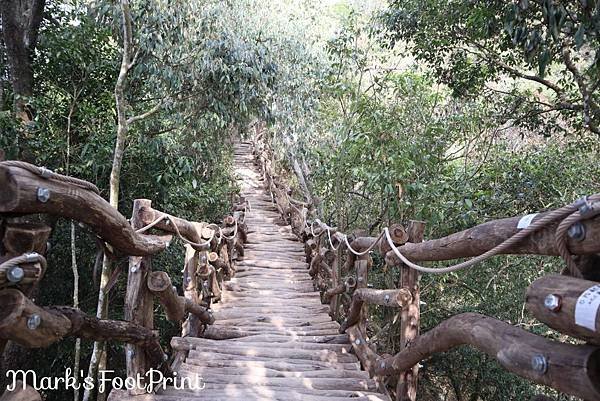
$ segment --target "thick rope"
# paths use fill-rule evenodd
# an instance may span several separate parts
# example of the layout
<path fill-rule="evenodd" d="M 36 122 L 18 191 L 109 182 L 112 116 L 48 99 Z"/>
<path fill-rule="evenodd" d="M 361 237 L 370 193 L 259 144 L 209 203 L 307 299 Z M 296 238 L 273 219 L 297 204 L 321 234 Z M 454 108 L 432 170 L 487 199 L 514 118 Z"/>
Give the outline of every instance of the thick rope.
<path fill-rule="evenodd" d="M 41 269 L 38 272 L 37 278 L 39 278 L 45 270 L 47 266 L 47 262 L 44 256 L 34 252 L 21 255 L 10 259 L 0 264 L 0 278 L 4 281 L 9 281 L 7 278 L 7 273 L 13 268 L 18 266 L 22 264 L 39 263 L 41 265 Z"/>
<path fill-rule="evenodd" d="M 568 248 L 568 243 L 567 234 L 570 228 L 575 224 L 594 217 L 600 214 L 600 206 L 597 202 L 593 203 L 586 202 L 579 210 L 571 214 L 560 223 L 555 233 L 556 246 L 560 256 L 565 260 L 569 274 L 575 277 L 582 278 L 582 275 L 575 262 Z"/>
<path fill-rule="evenodd" d="M 571 204 L 555 210 L 549 213 L 522 230 L 516 233 L 512 236 L 495 247 L 484 253 L 467 261 L 451 266 L 440 268 L 429 268 L 418 265 L 407 259 L 393 243 L 387 227 L 384 230 L 388 241 L 393 251 L 404 264 L 420 272 L 438 274 L 451 272 L 471 267 L 503 252 L 522 241 L 524 238 L 558 220 L 566 220 L 567 217 L 575 213 L 582 204 L 581 199 Z M 594 195 L 589 199 L 598 199 L 598 195 Z"/>
<path fill-rule="evenodd" d="M 358 252 L 351 247 L 347 235 L 343 234 L 346 247 L 357 256 L 361 256 L 371 251 L 384 234 L 392 250 L 404 264 L 422 273 L 439 274 L 448 273 L 469 268 L 503 252 L 514 246 L 533 233 L 538 231 L 556 221 L 561 221 L 556 231 L 556 244 L 558 252 L 565 261 L 571 274 L 577 277 L 582 277 L 568 249 L 566 235 L 569 229 L 573 224 L 582 220 L 588 219 L 600 214 L 600 206 L 592 205 L 584 217 L 580 215 L 579 208 L 591 202 L 600 199 L 600 194 L 595 194 L 584 200 L 579 200 L 563 207 L 550 212 L 488 251 L 467 261 L 446 267 L 436 268 L 429 268 L 414 263 L 404 256 L 394 243 L 387 226 L 366 251 Z M 337 250 L 331 242 L 331 228 L 317 219 L 309 226 L 314 237 L 322 235 L 323 231 L 327 231 L 331 248 Z M 315 222 L 319 227 L 326 226 L 322 232 L 316 235 L 314 229 Z"/>
<path fill-rule="evenodd" d="M 173 227 L 176 234 L 183 242 L 189 244 L 193 248 L 198 250 L 210 245 L 211 241 L 215 238 L 216 231 L 214 229 L 210 238 L 205 242 L 201 243 L 197 243 L 189 240 L 182 236 L 175 222 L 173 217 L 163 212 L 161 215 L 148 225 L 136 230 L 136 233 L 142 233 L 153 227 L 161 221 L 166 219 Z"/>
<path fill-rule="evenodd" d="M 91 191 L 97 194 L 100 194 L 99 189 L 93 184 L 87 181 L 59 174 L 43 167 L 39 167 L 26 162 L 10 160 L 11 161 L 6 161 L 0 162 L 0 165 L 4 166 L 21 168 L 30 172 L 44 179 L 49 179 L 66 183 L 75 185 L 83 189 Z"/>
<path fill-rule="evenodd" d="M 563 207 L 550 212 L 488 251 L 469 260 L 451 266 L 439 268 L 430 268 L 418 265 L 407 259 L 394 244 L 387 227 L 383 230 L 372 244 L 364 252 L 358 252 L 351 247 L 347 235 L 342 233 L 345 245 L 349 251 L 358 256 L 362 256 L 371 251 L 384 235 L 392 250 L 403 263 L 419 272 L 437 274 L 453 272 L 459 270 L 469 268 L 503 252 L 516 245 L 531 234 L 540 230 L 555 222 L 560 221 L 555 234 L 555 244 L 558 252 L 565 262 L 571 275 L 575 277 L 582 277 L 581 273 L 576 265 L 568 248 L 567 235 L 569 228 L 575 223 L 592 218 L 600 213 L 600 207 L 593 202 L 600 200 L 600 194 L 595 194 L 589 197 L 581 199 Z M 337 248 L 333 245 L 330 227 L 317 219 L 309 224 L 305 221 L 306 227 L 310 227 L 310 231 L 313 237 L 318 237 L 327 231 L 329 243 L 333 250 L 339 249 L 341 242 Z M 314 230 L 315 222 L 320 226 L 322 230 L 317 236 Z M 269 187 L 272 200 L 274 202 L 272 179 Z M 297 210 L 289 195 L 284 191 L 289 203 Z M 584 215 L 579 211 L 584 210 Z M 325 230 L 321 227 L 325 226 Z"/>

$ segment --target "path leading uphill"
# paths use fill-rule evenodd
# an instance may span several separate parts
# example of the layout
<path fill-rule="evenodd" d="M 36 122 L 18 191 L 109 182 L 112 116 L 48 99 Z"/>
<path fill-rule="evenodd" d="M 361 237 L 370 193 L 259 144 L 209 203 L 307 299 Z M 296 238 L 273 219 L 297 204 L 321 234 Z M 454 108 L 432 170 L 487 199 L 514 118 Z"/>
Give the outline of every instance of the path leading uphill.
<path fill-rule="evenodd" d="M 172 342 L 174 349 L 188 351 L 187 359 L 177 368 L 177 376 L 200 375 L 206 385 L 205 390 L 197 391 L 168 390 L 150 399 L 164 401 L 187 400 L 233 401 L 268 400 L 292 401 L 387 400 L 385 396 L 377 392 L 376 383 L 361 369 L 357 358 L 352 352 L 347 335 L 338 334 L 339 324 L 331 320 L 328 314 L 329 305 L 321 305 L 319 292 L 314 290 L 302 244 L 293 235 L 290 227 L 279 225 L 280 218 L 262 182 L 253 160 L 250 144 L 238 144 L 235 150 L 235 165 L 243 196 L 249 201 L 251 208 L 247 211 L 245 221 L 248 227 L 248 238 L 243 259 L 236 264 L 237 273 L 231 281 L 225 283 L 221 302 L 213 306 L 216 323 L 208 329 L 213 338 L 230 338 L 221 340 L 201 338 L 174 338 Z"/>

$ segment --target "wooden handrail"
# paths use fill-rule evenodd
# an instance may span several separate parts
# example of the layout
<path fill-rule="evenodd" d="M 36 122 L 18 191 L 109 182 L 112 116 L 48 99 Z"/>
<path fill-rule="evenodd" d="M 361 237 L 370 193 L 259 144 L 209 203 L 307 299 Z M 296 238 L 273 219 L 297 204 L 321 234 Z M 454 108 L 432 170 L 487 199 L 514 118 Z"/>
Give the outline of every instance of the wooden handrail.
<path fill-rule="evenodd" d="M 164 237 L 140 234 L 134 231 L 125 217 L 100 196 L 93 192 L 65 182 L 44 179 L 24 169 L 17 167 L 0 166 L 0 213 L 20 215 L 43 213 L 68 218 L 86 224 L 101 238 L 122 254 L 140 256 L 154 254 L 164 250 L 170 241 L 170 237 Z"/>
<path fill-rule="evenodd" d="M 305 227 L 292 227 L 303 231 L 299 236 L 305 243 L 306 260 L 310 265 L 310 272 L 317 282 L 316 287 L 322 289 L 324 302 L 334 304 L 333 300 L 348 291 L 349 287 L 333 279 L 338 274 L 333 263 L 323 258 L 329 247 L 345 252 L 345 272 L 355 272 L 358 282 L 340 329 L 349 335 L 354 350 L 364 368 L 377 378 L 392 375 L 400 375 L 396 392 L 397 400 L 416 400 L 416 376 L 418 363 L 432 355 L 463 344 L 471 345 L 494 357 L 508 370 L 530 380 L 585 399 L 600 399 L 600 349 L 591 345 L 579 346 L 551 341 L 492 318 L 471 313 L 451 317 L 423 335 L 419 335 L 419 296 L 417 271 L 403 264 L 383 237 L 346 236 L 335 228 L 317 220 Z M 401 253 L 412 261 L 438 261 L 479 256 L 492 249 L 518 232 L 532 219 L 519 216 L 488 222 L 442 238 L 422 242 L 423 222 L 413 222 L 407 231 L 400 226 L 390 226 L 390 237 Z M 527 297 L 527 308 L 541 321 L 564 333 L 600 346 L 600 313 L 593 320 L 587 319 L 587 327 L 575 323 L 575 305 L 590 288 L 597 288 L 598 283 L 564 276 L 550 276 L 539 279 L 530 286 Z M 366 319 L 365 306 L 370 303 L 384 305 L 399 293 L 406 293 L 406 307 L 401 310 L 401 351 L 394 357 L 380 358 L 369 345 L 366 333 Z M 577 233 L 567 239 L 568 251 L 575 255 L 585 255 L 578 262 L 583 276 L 598 279 L 597 261 L 600 250 L 600 216 L 581 221 Z M 560 221 L 546 226 L 504 251 L 503 254 L 527 254 L 559 256 L 555 233 Z M 367 250 L 379 251 L 388 266 L 398 266 L 402 269 L 400 289 L 380 290 L 366 288 L 366 276 L 371 260 Z M 257 156 L 267 183 L 277 201 L 290 190 L 273 175 L 273 165 L 268 151 L 262 150 Z M 288 216 L 287 201 L 277 206 L 284 219 L 294 226 L 300 223 Z M 323 286 L 323 276 L 332 278 L 330 287 Z M 544 212 L 532 217 L 536 221 L 551 212 Z"/>
<path fill-rule="evenodd" d="M 518 216 L 490 221 L 448 236 L 419 243 L 407 243 L 399 247 L 399 251 L 411 261 L 439 261 L 478 256 L 495 247 L 519 231 L 518 224 L 524 216 Z M 558 256 L 559 254 L 555 244 L 555 232 L 559 223 L 553 223 L 533 234 L 517 245 L 508 250 L 505 254 L 524 254 Z M 568 237 L 568 247 L 572 254 L 581 255 L 600 253 L 600 216 L 582 222 L 585 238 L 579 240 Z M 386 254 L 386 263 L 393 265 L 399 264 L 401 260 L 391 251 Z M 544 212 L 535 217 L 538 219 L 550 212 Z"/>
<path fill-rule="evenodd" d="M 406 370 L 432 355 L 449 350 L 460 345 L 470 345 L 494 358 L 506 369 L 533 382 L 549 386 L 562 392 L 588 400 L 600 399 L 600 348 L 594 346 L 565 344 L 543 338 L 501 321 L 475 313 L 464 313 L 449 318 L 431 330 L 415 339 L 410 346 L 394 356 L 380 360 L 376 364 L 374 374 L 380 376 L 392 375 Z"/>

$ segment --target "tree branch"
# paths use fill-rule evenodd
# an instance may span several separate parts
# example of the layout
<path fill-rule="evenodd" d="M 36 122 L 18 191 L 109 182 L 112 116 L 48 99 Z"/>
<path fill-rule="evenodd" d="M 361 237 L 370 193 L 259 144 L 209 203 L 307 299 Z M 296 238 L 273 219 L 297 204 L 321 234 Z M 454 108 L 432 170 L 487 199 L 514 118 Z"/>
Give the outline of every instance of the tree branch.
<path fill-rule="evenodd" d="M 163 104 L 163 103 L 162 99 L 160 102 L 144 113 L 133 116 L 127 119 L 127 124 L 130 125 L 136 122 L 147 118 L 153 115 L 158 112 L 161 108 Z"/>

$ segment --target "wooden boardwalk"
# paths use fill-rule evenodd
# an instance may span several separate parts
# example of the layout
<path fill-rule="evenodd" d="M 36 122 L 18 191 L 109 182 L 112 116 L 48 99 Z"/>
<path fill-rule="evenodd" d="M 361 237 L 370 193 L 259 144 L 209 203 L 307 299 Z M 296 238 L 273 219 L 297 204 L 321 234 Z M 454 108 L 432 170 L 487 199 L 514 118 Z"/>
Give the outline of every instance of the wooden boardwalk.
<path fill-rule="evenodd" d="M 206 331 L 207 338 L 173 337 L 172 344 L 174 349 L 187 352 L 187 358 L 176 368 L 178 377 L 199 375 L 205 384 L 204 390 L 185 391 L 172 388 L 155 395 L 149 395 L 130 399 L 173 401 L 181 399 L 208 400 L 228 400 L 334 401 L 343 399 L 362 400 L 388 400 L 385 396 L 377 392 L 376 383 L 361 369 L 357 358 L 352 352 L 347 335 L 338 334 L 339 324 L 331 320 L 328 314 L 329 306 L 321 304 L 319 292 L 314 290 L 312 281 L 307 271 L 303 246 L 293 235 L 289 226 L 278 225 L 279 217 L 252 161 L 251 149 L 248 144 L 238 144 L 236 148 L 236 169 L 242 190 L 251 207 L 246 214 L 248 237 L 243 260 L 238 261 L 236 277 L 225 284 L 221 302 L 214 305 L 215 324 Z"/>

